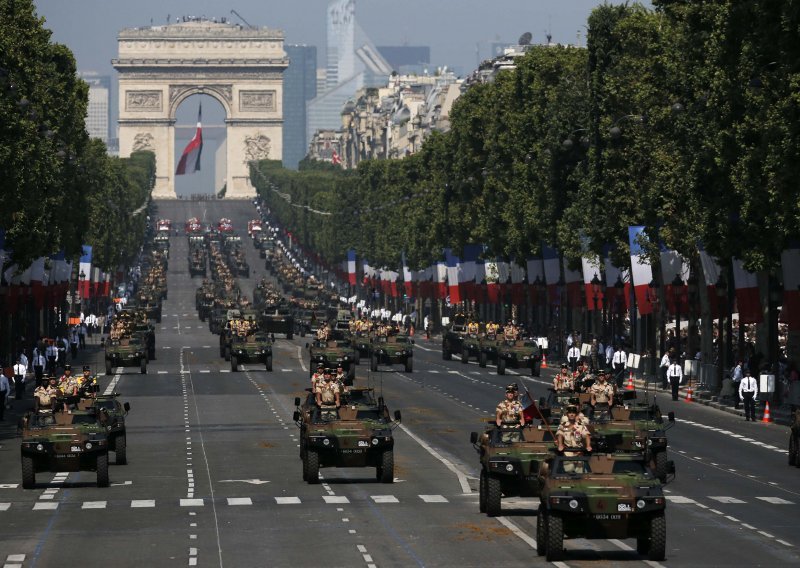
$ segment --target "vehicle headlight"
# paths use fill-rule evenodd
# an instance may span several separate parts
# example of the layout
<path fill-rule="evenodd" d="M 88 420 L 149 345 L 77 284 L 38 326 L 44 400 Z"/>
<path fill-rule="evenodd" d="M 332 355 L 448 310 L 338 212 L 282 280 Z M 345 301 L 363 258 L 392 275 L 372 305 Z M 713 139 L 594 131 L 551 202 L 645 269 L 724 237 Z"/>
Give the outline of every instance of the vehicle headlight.
<path fill-rule="evenodd" d="M 513 464 L 510 463 L 505 466 L 506 471 L 511 472 L 513 472 L 514 468 Z"/>
<path fill-rule="evenodd" d="M 578 501 L 574 499 L 573 499 L 568 502 L 570 509 L 577 509 L 579 505 Z"/>
<path fill-rule="evenodd" d="M 646 504 L 644 500 L 640 499 L 636 502 L 636 505 L 638 509 L 642 509 L 644 508 Z"/>
<path fill-rule="evenodd" d="M 323 441 L 323 445 L 328 446 L 329 446 L 331 442 L 330 441 L 329 439 L 325 438 Z"/>
<path fill-rule="evenodd" d="M 85 446 L 87 450 L 88 449 L 91 449 L 93 446 L 94 445 L 90 442 L 86 442 Z"/>
<path fill-rule="evenodd" d="M 41 451 L 44 449 L 43 445 L 41 443 L 36 445 L 36 450 Z"/>
<path fill-rule="evenodd" d="M 112 430 L 112 426 L 108 425 L 106 429 L 110 432 Z"/>
<path fill-rule="evenodd" d="M 640 440 L 636 440 L 633 442 L 633 446 L 636 448 L 642 448 L 644 444 Z"/>
<path fill-rule="evenodd" d="M 648 438 L 646 443 L 648 447 L 649 446 L 652 446 L 653 442 L 653 440 Z"/>
<path fill-rule="evenodd" d="M 379 441 L 381 441 L 377 438 L 373 438 L 372 441 L 372 445 L 378 445 Z"/>

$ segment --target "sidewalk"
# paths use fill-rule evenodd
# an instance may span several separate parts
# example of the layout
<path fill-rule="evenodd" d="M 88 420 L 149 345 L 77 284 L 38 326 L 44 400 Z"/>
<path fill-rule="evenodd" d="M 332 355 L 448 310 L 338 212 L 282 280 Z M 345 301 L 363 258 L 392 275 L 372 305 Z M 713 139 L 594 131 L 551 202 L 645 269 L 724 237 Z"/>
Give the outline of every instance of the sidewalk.
<path fill-rule="evenodd" d="M 693 383 L 692 387 L 693 391 L 692 396 L 693 402 L 700 404 L 742 417 L 745 417 L 743 406 L 735 408 L 733 399 L 723 399 L 709 391 L 699 389 L 697 385 Z M 772 421 L 777 424 L 789 425 L 791 421 L 791 414 L 788 405 L 780 407 L 770 404 L 770 411 Z M 635 377 L 634 382 L 637 389 L 648 389 L 671 396 L 671 389 L 661 389 L 659 382 L 649 381 Z M 757 402 L 756 417 L 760 422 L 764 411 L 764 402 Z M 686 399 L 689 385 L 682 385 L 679 389 L 679 397 L 681 401 Z"/>

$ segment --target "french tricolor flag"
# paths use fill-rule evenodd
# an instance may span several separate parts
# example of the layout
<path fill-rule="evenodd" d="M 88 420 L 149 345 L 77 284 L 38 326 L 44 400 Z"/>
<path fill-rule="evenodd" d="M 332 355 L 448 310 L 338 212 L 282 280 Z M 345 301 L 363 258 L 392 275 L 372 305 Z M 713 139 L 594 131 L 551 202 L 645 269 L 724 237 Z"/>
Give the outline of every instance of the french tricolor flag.
<path fill-rule="evenodd" d="M 448 273 L 446 262 L 438 261 L 435 266 L 435 281 L 437 286 L 436 291 L 438 298 L 443 299 L 447 297 L 448 293 L 447 287 Z"/>
<path fill-rule="evenodd" d="M 572 308 L 580 307 L 582 305 L 581 292 L 581 285 L 583 278 L 580 270 L 574 270 L 570 268 L 567 258 L 563 256 L 562 260 L 564 272 L 564 280 L 566 285 L 568 302 Z"/>
<path fill-rule="evenodd" d="M 83 273 L 83 278 L 79 280 L 79 291 L 83 298 L 88 298 L 90 294 L 91 271 L 92 265 L 92 246 L 88 245 L 82 245 L 83 252 L 80 258 L 79 269 L 79 274 Z"/>
<path fill-rule="evenodd" d="M 547 284 L 548 294 L 551 304 L 556 305 L 560 304 L 560 297 L 558 285 L 561 280 L 561 269 L 559 259 L 558 251 L 555 249 L 543 244 L 542 247 L 544 270 L 545 278 Z"/>
<path fill-rule="evenodd" d="M 748 324 L 759 323 L 763 322 L 763 315 L 760 301 L 758 283 L 756 274 L 745 270 L 743 263 L 740 259 L 733 258 L 732 262 L 737 305 L 740 323 L 744 323 Z"/>
<path fill-rule="evenodd" d="M 484 245 L 474 244 L 469 244 L 464 246 L 463 253 L 463 261 L 461 267 L 461 287 L 465 300 L 477 301 L 476 284 L 475 279 L 477 262 L 484 249 Z"/>
<path fill-rule="evenodd" d="M 539 284 L 544 285 L 545 282 L 543 264 L 541 258 L 532 257 L 528 259 L 526 264 L 527 274 L 527 278 L 530 296 L 534 305 L 539 305 L 542 303 L 542 299 L 538 297 L 538 291 L 535 286 Z"/>
<path fill-rule="evenodd" d="M 681 282 L 686 283 L 690 275 L 690 270 L 688 262 L 677 251 L 667 248 L 662 242 L 660 245 L 660 260 L 662 271 L 663 282 L 666 289 L 665 298 L 669 314 L 676 315 L 676 298 L 679 302 L 681 313 L 688 314 L 688 301 L 686 285 L 683 284 L 677 287 L 672 284 L 677 276 L 680 278 Z"/>
<path fill-rule="evenodd" d="M 356 262 L 356 254 L 355 250 L 351 249 L 347 253 L 347 265 L 348 281 L 351 287 L 357 285 Z"/>
<path fill-rule="evenodd" d="M 462 301 L 460 286 L 460 258 L 452 254 L 452 253 L 449 249 L 445 249 L 445 253 L 447 268 L 447 273 L 448 291 L 450 298 L 450 304 L 456 304 Z"/>
<path fill-rule="evenodd" d="M 630 271 L 626 268 L 622 269 L 616 266 L 611 258 L 611 255 L 614 249 L 614 245 L 610 244 L 606 244 L 603 248 L 603 254 L 606 279 L 606 295 L 607 304 L 617 313 L 621 312 L 624 307 L 627 311 L 630 307 Z M 620 282 L 623 286 L 619 286 Z"/>
<path fill-rule="evenodd" d="M 783 297 L 783 308 L 781 312 L 781 320 L 787 324 L 790 331 L 800 331 L 800 243 L 790 243 L 790 247 L 783 251 L 781 258 L 784 290 Z"/>
<path fill-rule="evenodd" d="M 705 282 L 708 299 L 711 310 L 712 319 L 718 318 L 721 312 L 716 291 L 716 285 L 719 280 L 721 273 L 721 268 L 717 260 L 708 253 L 704 248 L 702 243 L 698 243 L 698 249 L 700 262 Z"/>
<path fill-rule="evenodd" d="M 646 257 L 640 241 L 647 239 L 643 226 L 629 226 L 629 242 L 631 258 L 632 277 L 637 304 L 640 315 L 646 315 L 652 313 L 652 305 L 648 297 L 649 285 L 653 279 L 652 268 L 649 261 Z"/>
<path fill-rule="evenodd" d="M 202 105 L 200 105 L 198 113 L 198 119 L 196 133 L 192 139 L 185 148 L 179 161 L 175 175 L 179 175 L 190 174 L 200 170 L 200 162 L 203 144 L 201 123 L 202 109 Z"/>
<path fill-rule="evenodd" d="M 401 257 L 403 280 L 403 284 L 405 293 L 408 298 L 411 298 L 415 296 L 414 291 L 414 283 L 415 279 L 413 274 L 411 270 L 409 269 L 405 253 L 403 250 L 401 253 Z"/>

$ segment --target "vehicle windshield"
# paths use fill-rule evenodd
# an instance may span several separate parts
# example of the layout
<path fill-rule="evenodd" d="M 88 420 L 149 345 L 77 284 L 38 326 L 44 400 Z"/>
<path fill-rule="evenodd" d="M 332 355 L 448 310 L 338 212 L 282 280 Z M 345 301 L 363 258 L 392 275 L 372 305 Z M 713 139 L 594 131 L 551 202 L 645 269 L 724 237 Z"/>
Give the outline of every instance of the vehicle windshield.
<path fill-rule="evenodd" d="M 110 410 L 115 410 L 115 402 L 112 400 L 99 400 L 94 403 L 94 407 Z"/>
<path fill-rule="evenodd" d="M 656 420 L 656 416 L 651 411 L 647 410 L 631 410 L 629 417 L 630 420 L 639 421 L 645 421 Z"/>
<path fill-rule="evenodd" d="M 646 471 L 643 464 L 637 461 L 615 461 L 613 465 L 612 473 L 617 474 L 629 474 L 644 475 Z"/>
<path fill-rule="evenodd" d="M 358 410 L 356 415 L 356 419 L 361 420 L 369 420 L 378 421 L 383 419 L 383 415 L 376 409 L 367 409 L 363 410 Z"/>
<path fill-rule="evenodd" d="M 91 424 L 97 424 L 97 417 L 93 414 L 73 414 L 72 419 L 72 424 L 84 424 L 82 425 Z"/>

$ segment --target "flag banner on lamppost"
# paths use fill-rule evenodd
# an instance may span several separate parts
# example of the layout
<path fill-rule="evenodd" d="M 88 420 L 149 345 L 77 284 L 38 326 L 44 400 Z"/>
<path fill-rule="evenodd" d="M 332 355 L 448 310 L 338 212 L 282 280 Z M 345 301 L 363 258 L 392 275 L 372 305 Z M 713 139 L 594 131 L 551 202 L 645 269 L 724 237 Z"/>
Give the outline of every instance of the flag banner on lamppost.
<path fill-rule="evenodd" d="M 722 271 L 718 261 L 709 254 L 704 248 L 702 243 L 698 243 L 698 249 L 701 266 L 706 286 L 706 290 L 711 311 L 711 315 L 712 319 L 717 319 L 722 311 L 718 301 L 716 289 L 716 284 L 719 280 Z"/>
<path fill-rule="evenodd" d="M 451 304 L 461 303 L 462 299 L 460 285 L 460 260 L 457 256 L 453 255 L 450 249 L 445 249 L 445 258 L 447 269 L 447 274 L 448 292 Z"/>
<path fill-rule="evenodd" d="M 347 267 L 348 281 L 351 286 L 355 286 L 357 282 L 356 277 L 356 254 L 355 250 L 351 249 L 347 253 Z"/>
<path fill-rule="evenodd" d="M 641 242 L 647 239 L 643 226 L 629 226 L 629 242 L 631 258 L 631 272 L 638 309 L 640 315 L 647 315 L 653 312 L 653 308 L 648 294 L 649 290 L 649 284 L 653 281 L 652 267 L 649 261 L 646 257 Z"/>
<path fill-rule="evenodd" d="M 464 246 L 463 253 L 463 258 L 461 274 L 461 287 L 464 298 L 471 301 L 478 301 L 477 294 L 477 285 L 475 277 L 476 273 L 476 267 L 478 260 L 484 249 L 484 245 L 474 244 L 469 244 Z"/>
<path fill-rule="evenodd" d="M 761 323 L 763 319 L 757 279 L 757 274 L 748 271 L 744 268 L 743 263 L 740 259 L 733 258 L 732 261 L 735 291 L 740 324 L 748 324 Z"/>
<path fill-rule="evenodd" d="M 530 297 L 535 305 L 539 305 L 542 299 L 538 297 L 539 291 L 537 288 L 537 282 L 543 285 L 545 281 L 543 263 L 541 258 L 532 257 L 527 260 L 526 267 L 528 286 Z"/>
<path fill-rule="evenodd" d="M 666 292 L 665 296 L 668 313 L 675 315 L 679 306 L 682 313 L 688 314 L 688 299 L 684 285 L 677 287 L 673 284 L 677 275 L 683 283 L 688 281 L 690 273 L 690 267 L 685 258 L 676 251 L 668 248 L 667 248 L 663 242 L 660 245 L 660 260 L 663 282 L 665 286 Z M 680 305 L 676 305 L 676 296 Z"/>
<path fill-rule="evenodd" d="M 548 246 L 543 243 L 542 247 L 544 271 L 545 279 L 548 291 L 549 303 L 555 305 L 560 304 L 561 299 L 558 284 L 561 279 L 561 270 L 558 251 L 553 248 Z"/>
<path fill-rule="evenodd" d="M 580 270 L 574 270 L 570 268 L 567 258 L 563 256 L 562 260 L 564 273 L 564 281 L 566 285 L 567 295 L 569 305 L 573 308 L 578 308 L 581 304 L 581 285 L 583 278 Z"/>
<path fill-rule="evenodd" d="M 606 280 L 606 291 L 605 295 L 608 302 L 613 302 L 616 311 L 620 311 L 620 307 L 624 305 L 626 310 L 629 310 L 631 305 L 630 292 L 631 285 L 630 276 L 630 270 L 627 268 L 620 268 L 612 260 L 611 255 L 614 249 L 614 245 L 610 244 L 606 244 L 603 248 L 603 258 Z"/>

